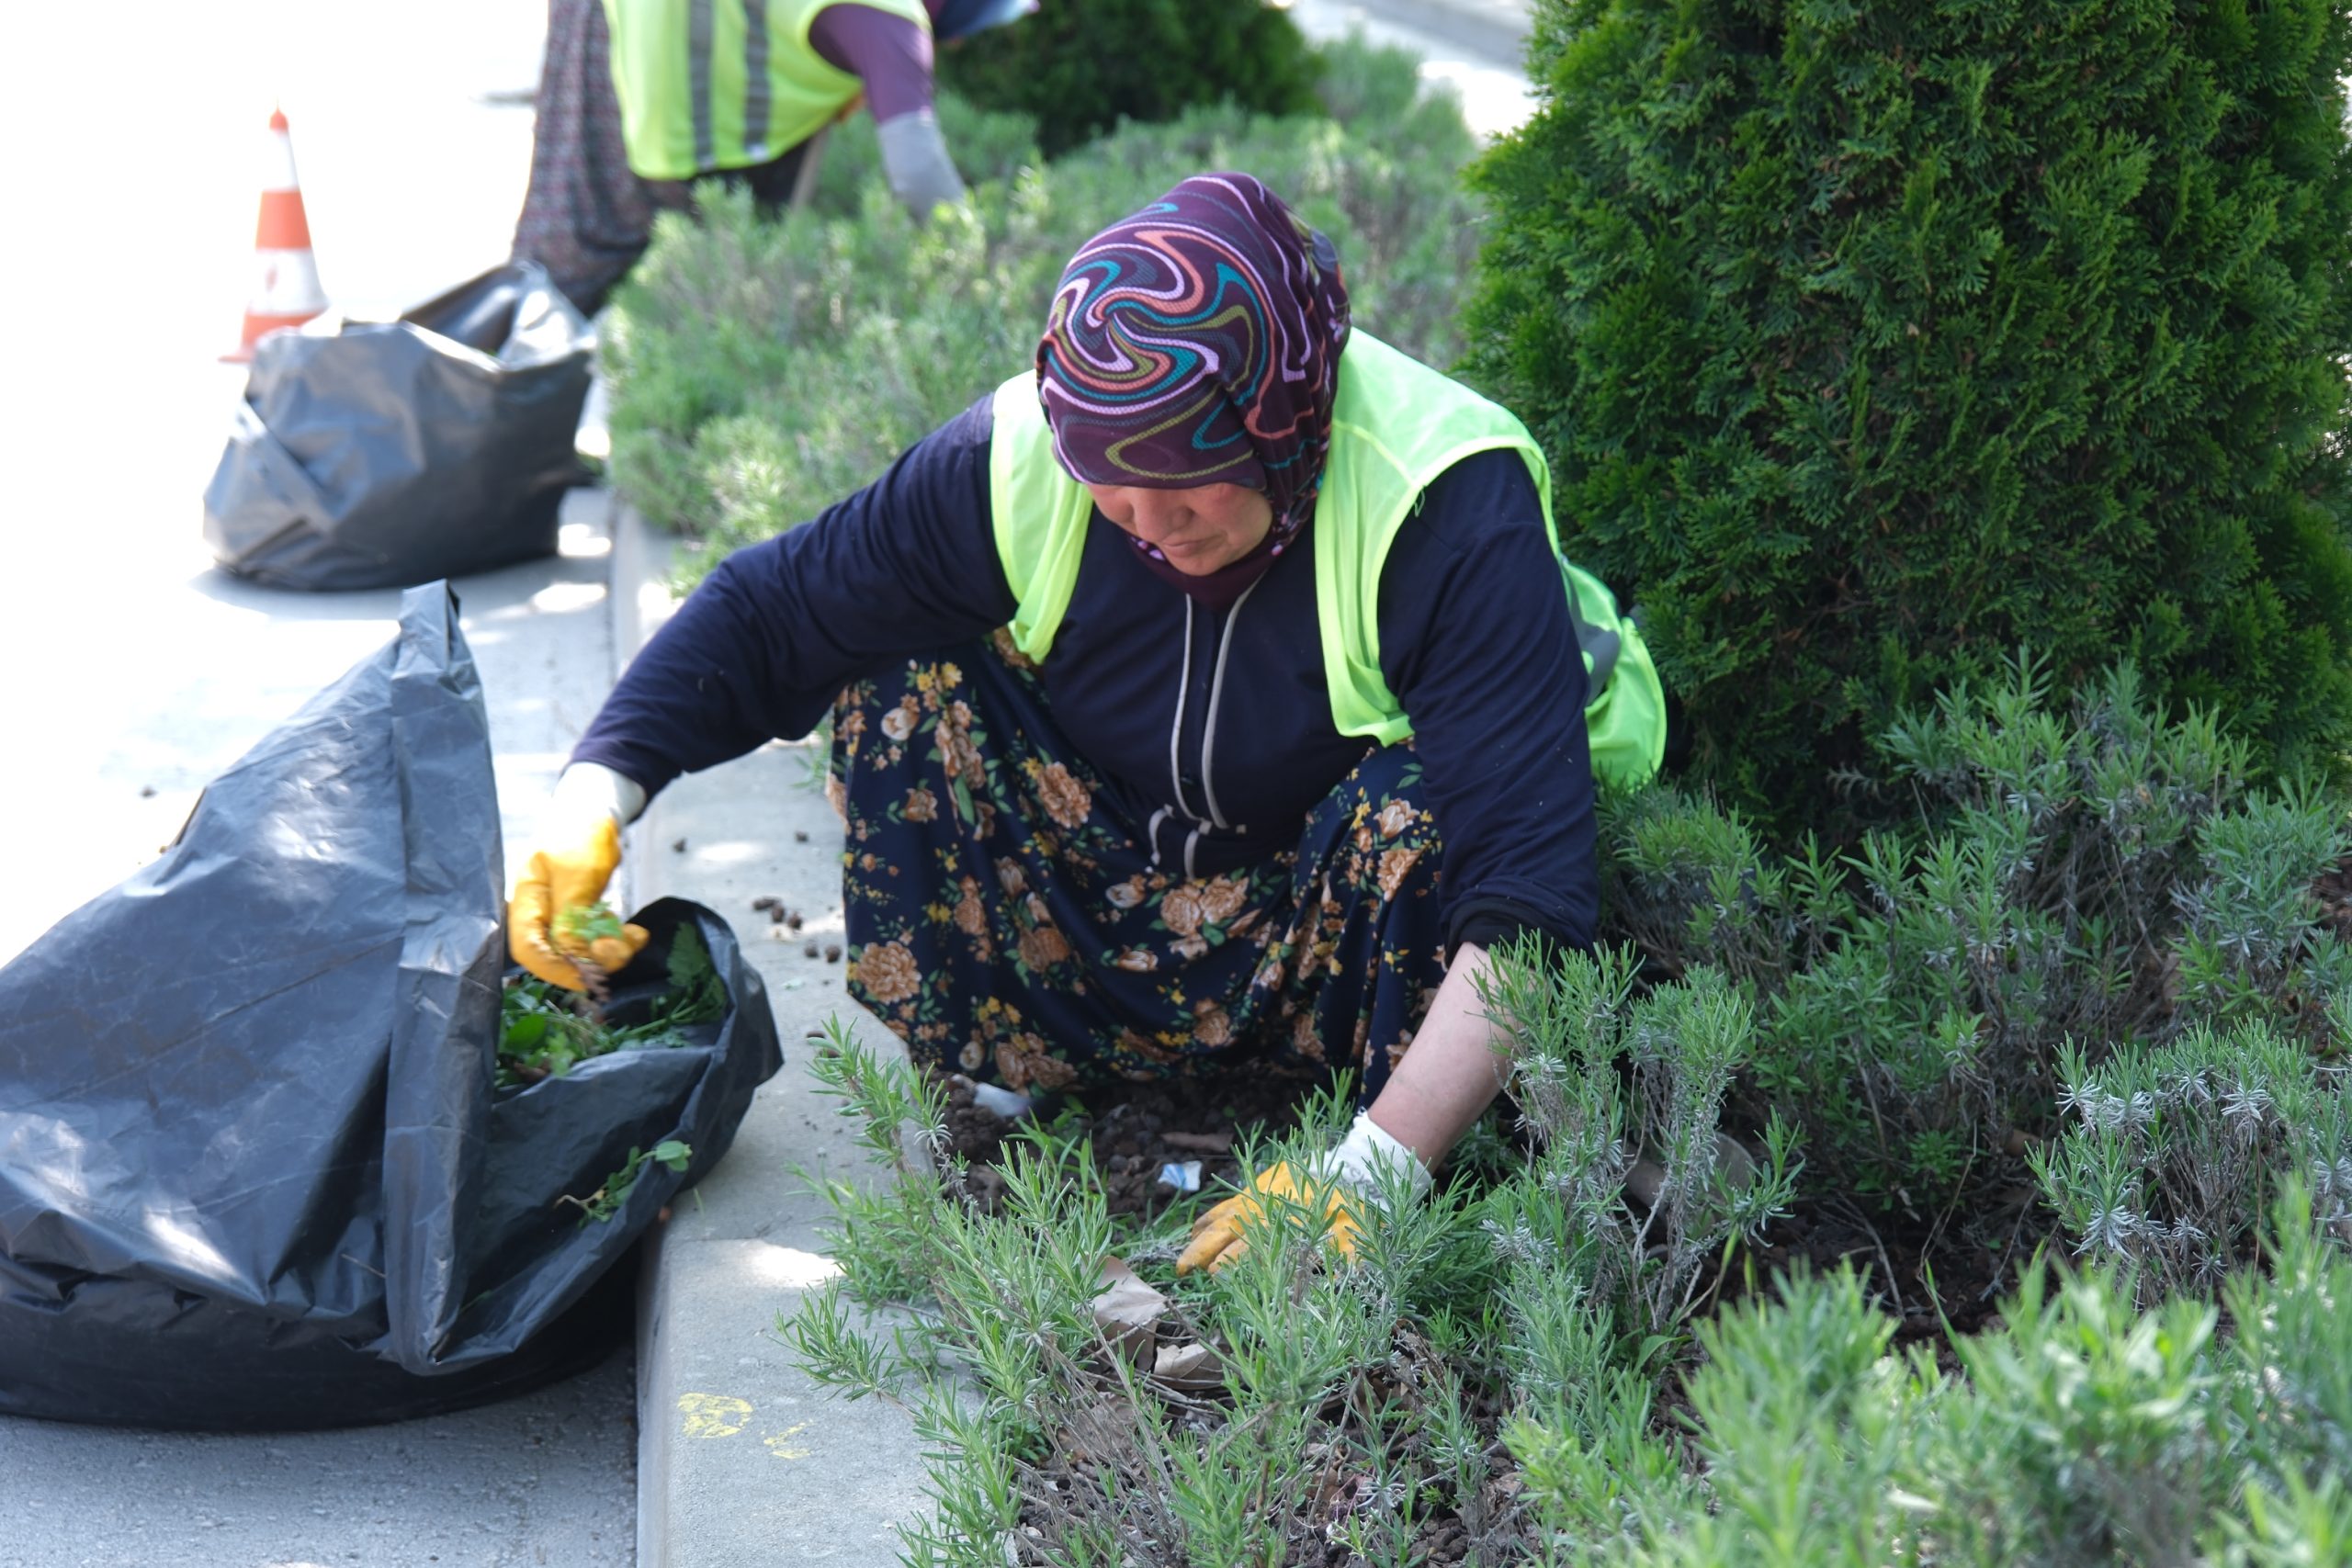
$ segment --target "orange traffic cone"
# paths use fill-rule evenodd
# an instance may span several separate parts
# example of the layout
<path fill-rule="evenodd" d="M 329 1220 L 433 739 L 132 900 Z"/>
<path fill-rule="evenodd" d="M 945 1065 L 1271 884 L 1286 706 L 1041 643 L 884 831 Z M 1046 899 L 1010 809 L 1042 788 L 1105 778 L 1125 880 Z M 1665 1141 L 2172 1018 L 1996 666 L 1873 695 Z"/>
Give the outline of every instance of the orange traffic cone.
<path fill-rule="evenodd" d="M 322 313 L 328 305 L 320 282 L 291 150 L 288 123 L 282 111 L 274 109 L 269 123 L 271 153 L 261 197 L 256 239 L 257 289 L 244 314 L 241 344 L 222 358 L 235 363 L 249 360 L 255 342 L 267 332 L 298 326 Z"/>

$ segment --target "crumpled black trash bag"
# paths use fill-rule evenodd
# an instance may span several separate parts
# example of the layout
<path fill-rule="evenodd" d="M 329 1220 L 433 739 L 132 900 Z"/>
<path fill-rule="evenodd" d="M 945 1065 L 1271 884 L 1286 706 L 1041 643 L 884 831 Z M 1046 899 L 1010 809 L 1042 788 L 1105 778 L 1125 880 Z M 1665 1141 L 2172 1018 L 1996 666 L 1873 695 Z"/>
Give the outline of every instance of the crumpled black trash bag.
<path fill-rule="evenodd" d="M 260 340 L 227 446 L 205 494 L 205 538 L 224 570 L 277 588 L 321 591 L 405 586 L 476 572 L 554 552 L 561 492 L 583 479 L 573 441 L 593 374 L 594 330 L 535 263 L 506 264 L 390 322 L 345 322 L 334 335 L 281 331 Z"/>
<path fill-rule="evenodd" d="M 662 900 L 639 915 L 654 940 L 614 985 L 618 1021 L 666 987 L 668 948 L 679 929 L 697 928 L 730 995 L 728 1013 L 681 1045 L 617 1052 L 519 1090 L 493 1088 L 503 955 L 499 822 L 481 687 L 445 586 L 408 593 L 401 632 L 211 784 L 176 843 L 156 863 L 66 918 L 0 973 L 0 1413 L 145 1426 L 241 1429 L 340 1425 L 424 1415 L 518 1392 L 600 1358 L 628 1325 L 631 1250 L 666 1201 L 718 1160 L 780 1053 L 764 989 L 720 918 L 684 901 Z M 687 1173 L 649 1163 L 614 1218 L 585 1224 L 559 1196 L 591 1194 L 638 1149 L 674 1136 L 693 1145 Z"/>

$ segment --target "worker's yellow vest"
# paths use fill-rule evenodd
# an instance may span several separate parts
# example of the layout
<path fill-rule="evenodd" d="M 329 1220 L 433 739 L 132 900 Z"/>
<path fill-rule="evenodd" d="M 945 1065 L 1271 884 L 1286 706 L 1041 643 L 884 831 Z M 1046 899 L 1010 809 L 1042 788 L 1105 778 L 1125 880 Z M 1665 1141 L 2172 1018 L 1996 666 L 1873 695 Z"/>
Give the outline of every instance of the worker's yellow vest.
<path fill-rule="evenodd" d="M 1507 411 L 1359 330 L 1352 333 L 1342 355 L 1334 401 L 1331 441 L 1313 522 L 1317 616 L 1333 720 L 1338 731 L 1391 744 L 1411 735 L 1412 724 L 1382 676 L 1378 644 L 1378 590 L 1385 556 L 1426 487 L 1458 461 L 1476 452 L 1505 447 L 1521 455 L 1537 486 L 1546 531 L 1558 551 L 1547 462 L 1521 423 Z M 1057 460 L 1032 372 L 1005 381 L 994 396 L 990 480 L 994 543 L 1018 606 L 1010 630 L 1016 646 L 1033 660 L 1045 660 L 1073 594 L 1093 506 L 1089 493 Z M 1595 773 L 1615 784 L 1634 786 L 1654 775 L 1663 753 L 1666 726 L 1663 690 L 1640 633 L 1600 580 L 1561 558 L 1566 592 L 1583 651 L 1588 678 L 1586 717 Z"/>
<path fill-rule="evenodd" d="M 819 10 L 844 0 L 603 0 L 611 37 L 611 69 L 630 168 L 642 178 L 673 180 L 766 163 L 806 141 L 854 101 L 863 87 L 858 78 L 826 62 L 808 42 L 809 28 Z M 922 0 L 846 0 L 915 21 L 928 32 L 930 24 Z"/>

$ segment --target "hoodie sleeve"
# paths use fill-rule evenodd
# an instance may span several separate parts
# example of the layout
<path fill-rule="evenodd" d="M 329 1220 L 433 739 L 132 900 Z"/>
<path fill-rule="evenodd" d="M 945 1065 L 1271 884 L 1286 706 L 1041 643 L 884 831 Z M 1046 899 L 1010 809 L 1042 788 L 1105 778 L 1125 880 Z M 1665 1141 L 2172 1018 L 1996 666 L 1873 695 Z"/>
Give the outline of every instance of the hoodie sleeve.
<path fill-rule="evenodd" d="M 609 766 L 653 795 L 680 774 L 729 761 L 772 739 L 804 737 L 825 716 L 842 685 L 891 659 L 979 637 L 1009 620 L 1016 605 L 995 551 L 989 508 L 990 399 L 985 398 L 905 452 L 876 481 L 805 524 L 727 557 L 635 658 L 572 752 L 571 760 Z"/>
<path fill-rule="evenodd" d="M 1574 948 L 1589 948 L 1594 938 L 1599 903 L 1594 795 L 1584 713 L 1587 685 L 1583 660 L 1533 480 L 1516 453 L 1491 450 L 1464 458 L 1430 485 L 1383 565 L 1380 615 L 1383 672 L 1410 718 L 1443 852 L 1442 909 L 1448 957 L 1464 942 L 1492 943 L 1531 929 Z"/>

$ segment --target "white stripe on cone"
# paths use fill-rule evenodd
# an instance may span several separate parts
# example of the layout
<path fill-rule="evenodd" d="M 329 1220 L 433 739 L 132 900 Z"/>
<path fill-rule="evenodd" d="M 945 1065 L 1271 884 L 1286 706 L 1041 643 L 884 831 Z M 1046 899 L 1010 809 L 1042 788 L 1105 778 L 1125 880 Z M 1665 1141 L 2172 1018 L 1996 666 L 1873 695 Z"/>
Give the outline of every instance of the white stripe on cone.
<path fill-rule="evenodd" d="M 257 290 L 247 310 L 254 316 L 309 316 L 322 312 L 328 307 L 311 249 L 262 250 L 256 251 Z"/>
<path fill-rule="evenodd" d="M 268 151 L 265 158 L 261 184 L 264 192 L 298 190 L 299 184 L 288 132 L 273 130 L 267 133 Z"/>

